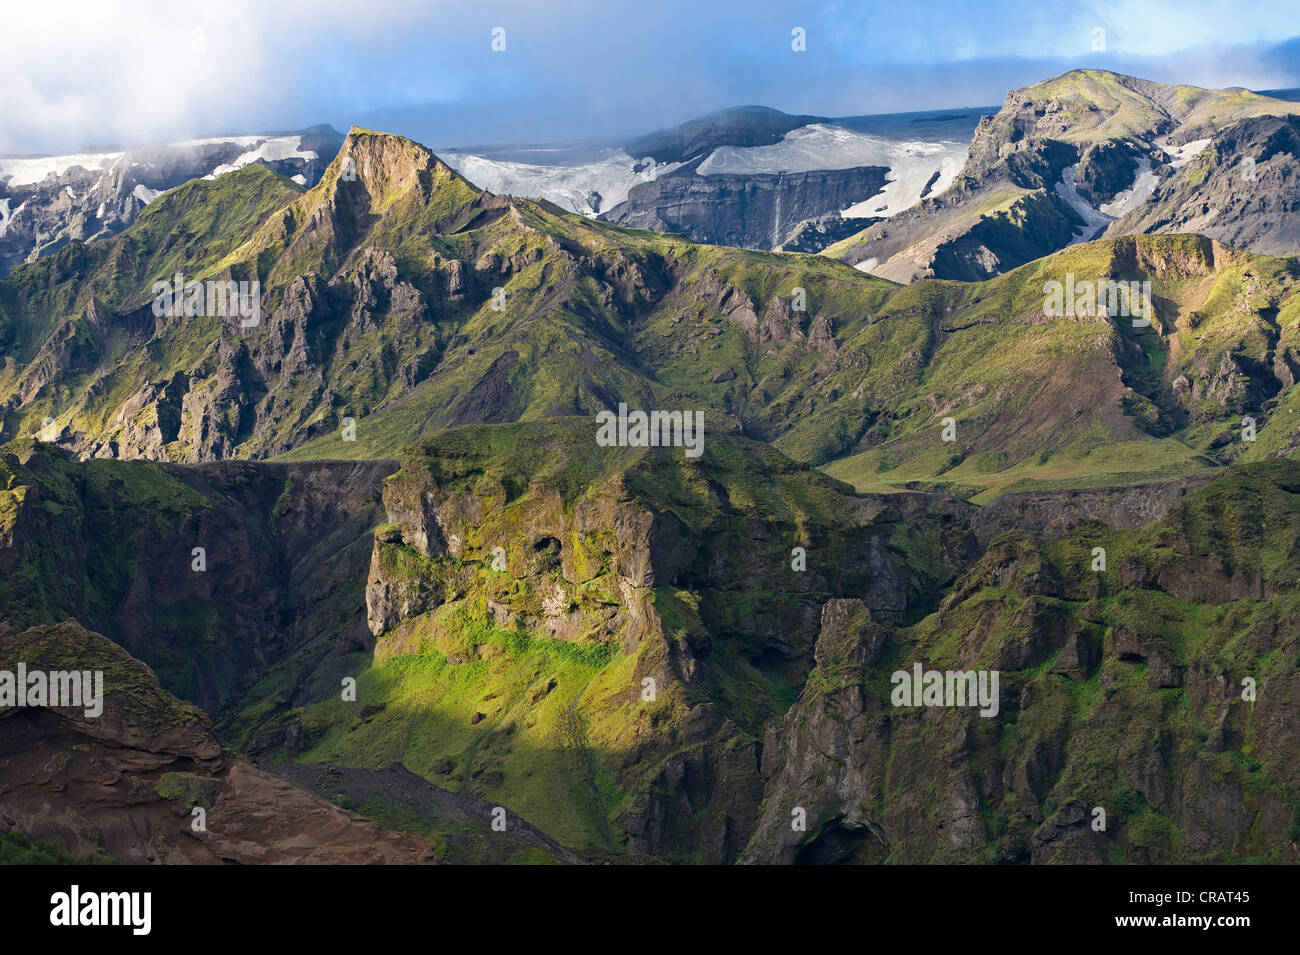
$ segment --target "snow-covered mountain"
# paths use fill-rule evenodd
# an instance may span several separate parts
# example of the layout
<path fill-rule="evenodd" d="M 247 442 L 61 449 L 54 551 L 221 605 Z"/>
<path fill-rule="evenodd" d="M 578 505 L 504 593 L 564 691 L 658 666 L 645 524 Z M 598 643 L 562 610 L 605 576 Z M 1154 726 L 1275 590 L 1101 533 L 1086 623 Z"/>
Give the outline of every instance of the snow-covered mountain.
<path fill-rule="evenodd" d="M 540 197 L 577 213 L 635 227 L 684 233 L 697 240 L 759 248 L 816 248 L 911 207 L 926 196 L 946 189 L 965 161 L 970 140 L 984 109 L 830 119 L 812 116 L 794 116 L 761 107 L 742 107 L 709 115 L 629 143 L 587 147 L 554 146 L 439 150 L 441 157 L 471 181 L 494 192 Z"/>
<path fill-rule="evenodd" d="M 1103 70 L 1075 70 L 1008 93 L 1002 108 L 981 122 L 971 141 L 967 161 L 946 191 L 940 190 L 885 223 L 873 223 L 825 251 L 860 269 L 894 281 L 908 282 L 925 277 L 980 281 L 1067 247 L 1094 239 L 1148 233 L 1196 232 L 1239 249 L 1264 254 L 1294 254 L 1300 237 L 1295 214 L 1300 198 L 1300 107 L 1293 101 L 1233 87 L 1221 90 L 1167 85 Z"/>
<path fill-rule="evenodd" d="M 140 210 L 164 192 L 194 178 L 211 179 L 252 163 L 261 163 L 305 186 L 313 185 L 337 152 L 344 137 L 330 126 L 318 126 L 303 131 L 204 138 L 166 144 L 54 156 L 0 156 L 0 275 L 76 240 L 92 240 L 115 234 L 131 224 Z"/>
<path fill-rule="evenodd" d="M 720 111 L 625 143 L 437 149 L 441 158 L 476 185 L 495 193 L 540 197 L 576 213 L 634 227 L 683 233 L 698 241 L 758 248 L 815 251 L 947 188 L 964 162 L 981 110 L 842 118 L 794 116 L 760 106 Z M 166 191 L 194 178 L 213 178 L 251 163 L 261 163 L 307 187 L 314 185 L 339 148 L 343 136 L 327 125 L 298 132 L 239 135 L 56 156 L 0 156 L 0 275 L 76 240 L 90 241 L 119 233 L 131 224 L 140 210 Z"/>

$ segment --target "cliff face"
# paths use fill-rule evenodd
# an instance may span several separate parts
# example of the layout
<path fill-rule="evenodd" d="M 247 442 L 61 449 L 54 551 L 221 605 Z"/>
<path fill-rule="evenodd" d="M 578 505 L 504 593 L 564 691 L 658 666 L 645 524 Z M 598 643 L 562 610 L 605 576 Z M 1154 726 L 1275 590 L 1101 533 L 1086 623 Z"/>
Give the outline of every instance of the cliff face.
<path fill-rule="evenodd" d="M 887 632 L 859 602 L 830 601 L 823 610 L 816 668 L 793 709 L 769 729 L 764 755 L 764 812 L 745 857 L 750 862 L 1228 862 L 1249 859 L 1293 863 L 1299 856 L 1293 756 L 1300 739 L 1290 716 L 1300 691 L 1300 632 L 1292 621 L 1297 602 L 1293 551 L 1281 567 L 1262 557 L 1268 540 L 1291 541 L 1300 529 L 1300 469 L 1290 462 L 1248 468 L 1189 493 L 1182 504 L 1144 530 L 1117 531 L 1091 520 L 1052 540 L 1013 531 L 996 539 L 930 617 L 915 627 Z M 890 673 L 918 662 L 937 670 L 1000 670 L 1002 707 L 992 719 L 968 707 L 917 708 L 892 706 Z M 806 813 L 806 831 L 790 824 L 796 808 Z M 1104 568 L 1096 571 L 1096 545 L 1105 548 Z"/>
<path fill-rule="evenodd" d="M 1300 206 L 1300 117 L 1265 116 L 1244 120 L 1215 136 L 1156 187 L 1150 201 L 1108 225 L 1107 235 L 1161 232 L 1199 232 L 1235 248 L 1270 254 L 1294 253 L 1300 243 L 1300 226 L 1295 215 Z"/>
<path fill-rule="evenodd" d="M 1180 504 L 1187 494 L 1211 480 L 1214 474 L 1204 474 L 1176 480 L 1123 487 L 1004 493 L 978 512 L 972 520 L 972 527 L 981 546 L 987 546 L 992 539 L 1005 532 L 1019 530 L 1044 538 L 1054 538 L 1073 530 L 1086 521 L 1094 521 L 1115 530 L 1136 530 L 1155 523 Z"/>
<path fill-rule="evenodd" d="M 0 468 L 15 507 L 0 524 L 0 594 L 5 618 L 18 627 L 74 618 L 105 634 L 154 668 L 166 689 L 215 713 L 254 686 L 273 664 L 296 653 L 329 671 L 327 662 L 370 646 L 362 596 L 373 527 L 380 519 L 380 482 L 395 465 L 383 462 L 294 465 L 255 465 L 241 462 L 189 468 L 144 463 L 96 462 L 76 465 L 42 445 L 10 446 Z M 280 687 L 290 700 L 306 686 Z"/>
<path fill-rule="evenodd" d="M 759 772 L 762 726 L 779 713 L 810 665 L 822 593 L 860 593 L 891 622 L 918 614 L 936 574 L 945 575 L 967 545 L 957 517 L 966 506 L 923 495 L 860 500 L 749 442 L 721 436 L 698 468 L 667 450 L 623 453 L 611 470 L 588 450 L 587 422 L 559 421 L 549 426 L 449 434 L 410 454 L 384 487 L 388 522 L 377 531 L 366 596 L 377 670 L 361 681 L 386 694 L 382 713 L 344 733 L 325 707 L 290 716 L 313 758 L 350 759 L 387 744 L 399 724 L 429 728 L 397 752 L 441 785 L 464 779 L 469 795 L 505 801 L 564 843 L 607 852 L 624 843 L 630 852 L 677 860 L 735 861 L 750 834 L 761 794 Z M 424 709 L 414 712 L 414 689 L 389 683 L 382 673 L 415 661 L 428 666 Z M 546 758 L 550 805 L 532 796 L 537 753 L 552 751 L 558 736 L 564 746 Z M 924 568 L 918 558 L 923 545 L 937 563 Z M 776 507 L 755 508 L 755 495 Z"/>
<path fill-rule="evenodd" d="M 671 174 L 632 187 L 627 199 L 599 218 L 626 227 L 684 234 L 694 241 L 753 249 L 778 249 L 797 243 L 813 222 L 838 217 L 839 212 L 878 193 L 885 184 L 888 167 L 868 166 L 847 169 L 748 175 L 726 174 L 696 175 L 695 162 Z"/>

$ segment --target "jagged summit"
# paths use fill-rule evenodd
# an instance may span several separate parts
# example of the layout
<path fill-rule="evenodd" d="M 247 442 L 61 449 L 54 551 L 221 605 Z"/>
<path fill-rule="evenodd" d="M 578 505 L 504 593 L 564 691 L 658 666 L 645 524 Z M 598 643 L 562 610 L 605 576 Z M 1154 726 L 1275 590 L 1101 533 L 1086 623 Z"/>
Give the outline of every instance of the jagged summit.
<path fill-rule="evenodd" d="M 510 201 L 479 190 L 424 146 L 401 136 L 353 127 L 346 136 L 337 156 L 316 186 L 288 205 L 280 215 L 271 218 L 232 258 L 248 261 L 276 261 L 264 279 L 273 287 L 292 282 L 294 277 L 308 271 L 331 276 L 368 245 L 395 251 L 416 241 L 484 226 L 504 212 Z"/>

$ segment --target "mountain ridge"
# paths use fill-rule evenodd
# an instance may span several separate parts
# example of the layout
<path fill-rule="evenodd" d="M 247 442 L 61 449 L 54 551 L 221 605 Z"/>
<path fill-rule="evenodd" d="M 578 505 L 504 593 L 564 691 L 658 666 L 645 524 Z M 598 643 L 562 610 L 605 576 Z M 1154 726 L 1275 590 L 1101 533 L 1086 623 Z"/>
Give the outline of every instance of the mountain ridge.
<path fill-rule="evenodd" d="M 818 256 L 745 252 L 608 226 L 535 201 L 495 196 L 475 188 L 422 147 L 397 137 L 354 129 L 317 187 L 305 192 L 257 168 L 180 189 L 119 239 L 62 253 L 0 283 L 0 330 L 11 340 L 46 341 L 11 357 L 0 380 L 6 433 L 34 434 L 52 417 L 76 453 L 194 461 L 234 457 L 390 457 L 421 436 L 462 424 L 589 414 L 616 406 L 702 408 L 714 429 L 740 430 L 814 464 L 834 466 L 860 482 L 881 461 L 887 485 L 925 479 L 989 492 L 1042 451 L 1083 462 L 1091 429 L 1149 457 L 1135 479 L 1162 466 L 1196 470 L 1249 450 L 1220 440 L 1232 414 L 1257 416 L 1263 443 L 1275 446 L 1291 432 L 1286 419 L 1300 352 L 1293 338 L 1296 260 L 1253 256 L 1195 236 L 1130 236 L 1075 246 L 986 283 L 892 285 Z M 258 279 L 265 313 L 256 328 L 240 329 L 233 320 L 178 319 L 149 315 L 147 264 L 167 275 L 185 257 L 200 263 L 193 278 Z M 1068 274 L 1095 281 L 1147 281 L 1155 294 L 1150 332 L 1109 314 L 1053 318 L 1043 292 Z M 1004 377 L 993 382 L 987 352 L 969 347 L 976 340 L 1041 352 L 1034 366 L 1000 365 Z M 1073 362 L 1086 354 L 1098 372 L 1092 403 L 1072 396 Z M 935 446 L 939 419 L 952 412 L 964 435 L 955 447 Z M 226 218 L 181 225 L 214 205 L 202 197 L 215 189 Z M 1035 421 L 1058 421 L 1048 449 L 1029 437 Z M 1015 393 L 1018 418 L 984 415 Z M 146 343 L 165 363 L 148 369 L 133 356 Z M 76 260 L 90 278 L 56 280 Z M 163 230 L 190 238 L 152 250 Z"/>
<path fill-rule="evenodd" d="M 888 278 L 904 282 L 927 275 L 967 280 L 1000 273 L 1077 241 L 1096 237 L 1114 218 L 1099 209 L 1126 187 L 1136 190 L 1145 175 L 1164 180 L 1210 140 L 1221 138 L 1231 124 L 1261 115 L 1293 115 L 1300 107 L 1237 88 L 1216 91 L 1184 86 L 1168 86 L 1102 70 L 1077 70 L 1009 93 L 999 113 L 982 121 L 973 139 L 967 164 L 948 191 L 824 251 Z"/>

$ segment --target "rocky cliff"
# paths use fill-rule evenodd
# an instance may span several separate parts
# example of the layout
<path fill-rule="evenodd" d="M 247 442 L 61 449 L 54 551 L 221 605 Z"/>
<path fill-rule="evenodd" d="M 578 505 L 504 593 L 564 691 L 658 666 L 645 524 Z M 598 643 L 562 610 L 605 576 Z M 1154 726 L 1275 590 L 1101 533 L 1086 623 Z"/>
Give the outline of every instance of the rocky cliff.
<path fill-rule="evenodd" d="M 303 681 L 318 668 L 328 674 L 346 655 L 369 648 L 363 597 L 372 530 L 380 518 L 380 481 L 395 465 L 386 462 L 259 466 L 241 462 L 192 468 L 100 461 L 77 466 L 42 446 L 8 446 L 0 467 L 1 494 L 11 507 L 0 521 L 0 596 L 5 618 L 17 626 L 49 624 L 72 616 L 151 664 L 165 688 L 215 714 L 256 684 L 274 663 L 299 654 Z M 308 687 L 293 682 L 279 689 L 290 700 Z"/>
<path fill-rule="evenodd" d="M 1190 494 L 1184 503 L 1147 529 L 1119 532 L 1091 522 L 1049 542 L 1017 531 L 997 538 L 932 615 L 916 627 L 889 631 L 862 601 L 829 601 L 823 609 L 814 670 L 791 712 L 769 728 L 763 766 L 767 785 L 762 816 L 744 858 L 750 862 L 1022 862 L 1043 863 L 1296 861 L 1300 828 L 1294 764 L 1300 633 L 1291 621 L 1297 601 L 1291 555 L 1279 566 L 1264 556 L 1275 543 L 1287 548 L 1300 528 L 1295 464 L 1248 467 Z M 1000 670 L 1002 707 L 992 719 L 969 707 L 897 707 L 888 674 L 916 663 L 939 670 Z M 1097 570 L 1095 545 L 1105 547 L 1105 567 Z"/>
<path fill-rule="evenodd" d="M 626 200 L 600 216 L 603 220 L 633 228 L 682 234 L 698 242 L 755 249 L 779 249 L 796 244 L 821 219 L 839 220 L 839 212 L 880 193 L 890 169 L 879 166 L 764 174 L 697 174 L 693 163 L 668 175 L 632 187 Z"/>
<path fill-rule="evenodd" d="M 1163 232 L 1199 232 L 1233 247 L 1275 255 L 1293 253 L 1300 247 L 1300 231 L 1296 214 L 1300 207 L 1300 118 L 1293 116 L 1268 116 L 1242 120 L 1205 142 L 1198 143 L 1199 150 L 1155 186 L 1151 199 L 1109 225 L 1106 235 Z"/>

